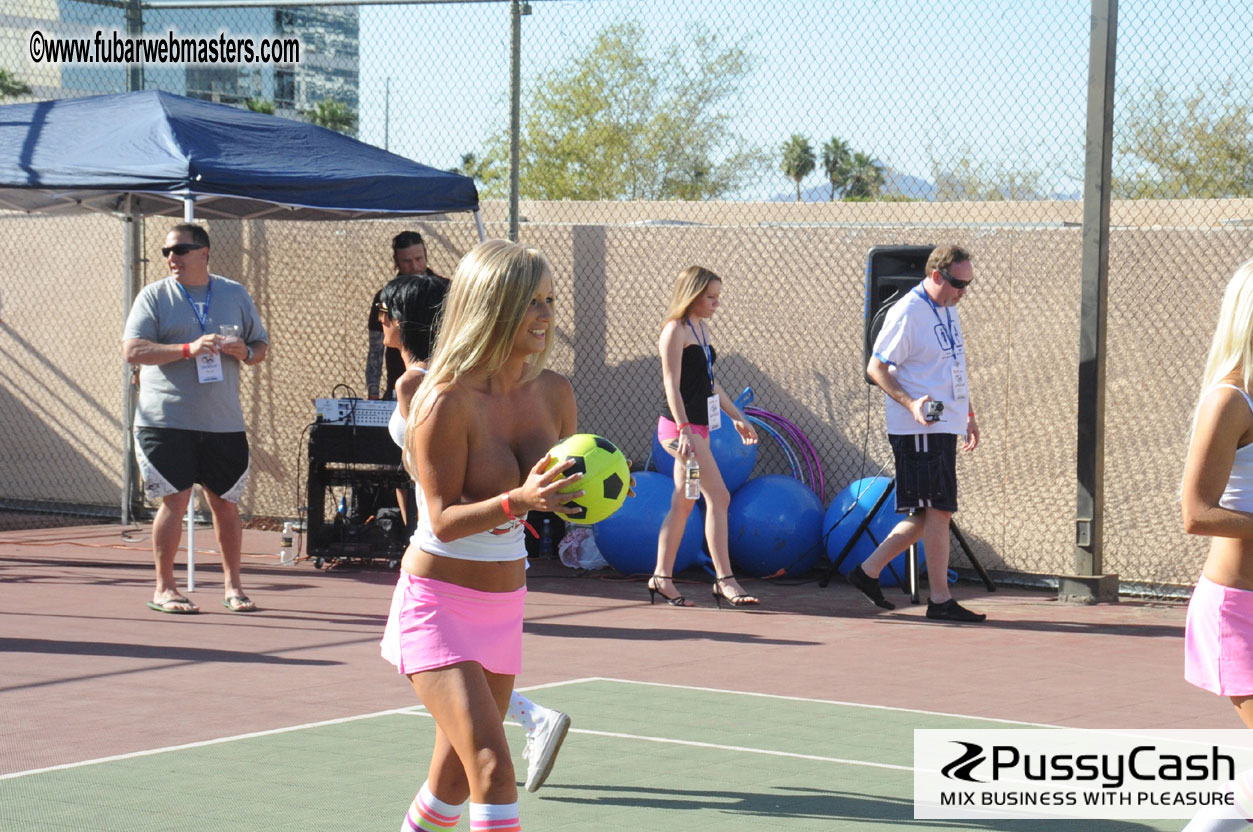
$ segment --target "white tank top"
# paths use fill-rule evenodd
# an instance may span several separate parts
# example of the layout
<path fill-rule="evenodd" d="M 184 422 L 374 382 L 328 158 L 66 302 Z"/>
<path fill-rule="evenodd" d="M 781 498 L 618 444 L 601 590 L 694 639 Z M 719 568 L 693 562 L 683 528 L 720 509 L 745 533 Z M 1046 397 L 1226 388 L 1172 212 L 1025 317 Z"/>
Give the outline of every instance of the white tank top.
<path fill-rule="evenodd" d="M 424 510 L 424 495 L 420 484 L 414 483 L 419 513 L 416 531 L 410 541 L 427 553 L 453 558 L 477 561 L 512 561 L 526 557 L 524 530 L 520 520 L 513 519 L 493 529 L 445 542 L 438 539 L 433 532 L 428 515 Z"/>
<path fill-rule="evenodd" d="M 526 557 L 523 525 L 517 520 L 512 520 L 494 529 L 447 542 L 441 541 L 434 534 L 425 510 L 424 494 L 419 484 L 415 481 L 414 485 L 418 515 L 416 530 L 410 542 L 428 553 L 453 558 L 480 561 L 510 561 Z M 388 430 L 394 442 L 403 449 L 405 441 L 406 420 L 401 415 L 398 406 L 393 412 L 388 424 Z"/>
<path fill-rule="evenodd" d="M 1226 509 L 1249 512 L 1253 512 L 1253 443 L 1237 448 L 1228 481 L 1219 504 Z M 1235 385 L 1219 384 L 1214 387 L 1227 387 L 1238 391 L 1244 398 L 1252 411 L 1253 402 L 1245 391 Z"/>

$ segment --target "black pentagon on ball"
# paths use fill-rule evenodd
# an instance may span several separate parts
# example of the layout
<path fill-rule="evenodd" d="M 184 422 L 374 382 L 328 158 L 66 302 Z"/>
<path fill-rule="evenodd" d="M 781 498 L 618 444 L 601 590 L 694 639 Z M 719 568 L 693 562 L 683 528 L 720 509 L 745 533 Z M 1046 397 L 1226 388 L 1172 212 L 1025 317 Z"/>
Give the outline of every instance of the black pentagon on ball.
<path fill-rule="evenodd" d="M 608 476 L 602 481 L 603 487 L 603 496 L 607 499 L 616 500 L 623 491 L 625 484 L 624 479 L 616 472 Z"/>
<path fill-rule="evenodd" d="M 579 520 L 586 519 L 587 515 L 587 508 L 584 506 L 576 502 L 567 503 L 567 508 L 571 508 L 575 510 L 564 515 L 566 519 L 574 519 Z"/>
<path fill-rule="evenodd" d="M 610 441 L 600 436 L 595 436 L 595 443 L 597 447 L 607 451 L 612 454 L 617 453 L 619 449 Z"/>
<path fill-rule="evenodd" d="M 563 473 L 564 478 L 578 474 L 586 474 L 586 465 L 585 458 L 581 456 L 576 457 L 567 455 L 566 460 L 573 460 L 574 464 Z"/>

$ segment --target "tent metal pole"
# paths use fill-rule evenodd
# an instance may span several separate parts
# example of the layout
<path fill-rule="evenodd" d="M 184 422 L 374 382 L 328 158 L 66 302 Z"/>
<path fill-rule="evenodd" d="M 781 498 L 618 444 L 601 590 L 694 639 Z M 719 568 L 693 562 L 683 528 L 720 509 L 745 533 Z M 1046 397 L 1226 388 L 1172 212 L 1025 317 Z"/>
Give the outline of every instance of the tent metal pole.
<path fill-rule="evenodd" d="M 189 593 L 195 591 L 195 486 L 193 482 L 187 509 L 187 589 Z M 184 208 L 184 222 L 194 222 L 194 197 L 186 194 L 183 198 Z"/>
<path fill-rule="evenodd" d="M 480 208 L 475 208 L 473 213 L 480 243 L 486 241 L 486 236 L 484 224 L 482 218 Z"/>
<path fill-rule="evenodd" d="M 131 366 L 123 362 L 122 389 L 123 411 L 121 523 L 125 525 L 133 522 L 132 507 L 135 487 L 134 468 L 133 428 L 136 400 Z M 125 198 L 124 276 L 123 317 L 128 316 L 138 290 L 139 278 L 140 221 L 133 209 L 133 195 L 129 194 Z"/>

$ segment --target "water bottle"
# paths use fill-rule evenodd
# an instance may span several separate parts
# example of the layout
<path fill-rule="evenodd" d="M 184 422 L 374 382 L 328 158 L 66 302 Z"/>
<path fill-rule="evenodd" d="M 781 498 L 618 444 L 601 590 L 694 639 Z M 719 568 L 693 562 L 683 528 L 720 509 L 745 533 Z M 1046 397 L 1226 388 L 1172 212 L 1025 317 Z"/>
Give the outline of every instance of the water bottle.
<path fill-rule="evenodd" d="M 695 455 L 685 458 L 685 477 L 684 492 L 686 499 L 695 500 L 700 497 L 700 469 Z"/>
<path fill-rule="evenodd" d="M 293 527 L 290 521 L 284 523 L 280 539 L 279 563 L 285 565 L 294 564 L 293 532 Z"/>
<path fill-rule="evenodd" d="M 545 517 L 542 523 L 539 543 L 540 552 L 540 556 L 546 558 L 551 558 L 554 554 L 554 545 L 552 531 L 552 519 L 549 517 Z"/>

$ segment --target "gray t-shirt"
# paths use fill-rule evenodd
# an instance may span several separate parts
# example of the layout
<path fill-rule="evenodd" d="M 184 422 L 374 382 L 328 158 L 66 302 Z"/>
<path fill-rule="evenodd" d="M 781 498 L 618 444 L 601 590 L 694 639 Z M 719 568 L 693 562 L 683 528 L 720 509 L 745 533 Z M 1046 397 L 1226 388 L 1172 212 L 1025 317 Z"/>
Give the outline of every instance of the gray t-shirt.
<path fill-rule="evenodd" d="M 206 332 L 217 333 L 221 324 L 234 324 L 240 326 L 240 336 L 245 343 L 268 342 L 268 337 L 251 298 L 242 284 L 217 275 L 211 275 L 211 296 L 209 286 L 187 287 L 190 303 L 174 275 L 146 286 L 137 297 L 126 322 L 123 339 L 139 338 L 162 344 L 180 344 L 194 341 Z M 200 383 L 194 359 L 180 360 L 161 365 L 142 365 L 140 373 L 140 389 L 135 426 L 175 428 L 211 432 L 238 432 L 246 430 L 239 398 L 240 361 L 221 353 L 224 379 L 218 382 Z M 203 329 L 190 302 L 203 309 L 208 298 L 207 320 Z"/>

